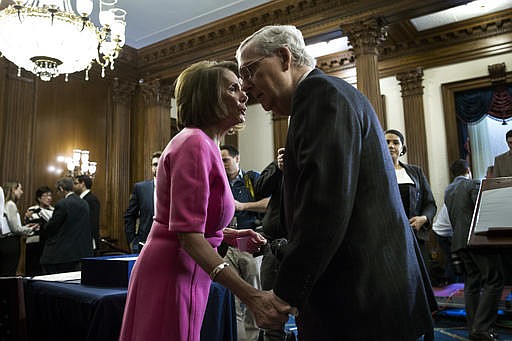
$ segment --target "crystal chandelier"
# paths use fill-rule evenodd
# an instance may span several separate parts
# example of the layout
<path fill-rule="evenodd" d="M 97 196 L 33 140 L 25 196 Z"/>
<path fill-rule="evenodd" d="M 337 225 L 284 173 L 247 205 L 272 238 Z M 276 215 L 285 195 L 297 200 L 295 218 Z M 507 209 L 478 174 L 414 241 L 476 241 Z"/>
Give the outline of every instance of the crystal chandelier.
<path fill-rule="evenodd" d="M 118 0 L 99 0 L 99 20 L 101 27 L 97 28 L 89 17 L 93 8 L 93 0 L 76 0 L 76 13 L 72 8 L 69 0 L 35 0 L 21 1 L 17 0 L 0 12 L 0 51 L 2 55 L 18 66 L 18 75 L 21 75 L 21 68 L 30 71 L 40 77 L 45 82 L 63 73 L 68 81 L 68 74 L 85 70 L 85 80 L 89 78 L 88 73 L 94 61 L 102 67 L 102 77 L 105 77 L 105 68 L 114 69 L 114 62 L 125 42 L 125 22 L 126 10 L 114 7 Z"/>

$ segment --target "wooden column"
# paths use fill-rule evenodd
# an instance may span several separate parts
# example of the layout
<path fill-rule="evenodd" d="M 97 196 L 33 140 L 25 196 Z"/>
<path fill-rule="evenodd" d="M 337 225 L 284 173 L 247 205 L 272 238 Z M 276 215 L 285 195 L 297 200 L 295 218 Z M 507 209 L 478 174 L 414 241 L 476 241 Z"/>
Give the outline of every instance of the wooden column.
<path fill-rule="evenodd" d="M 108 113 L 109 117 L 107 120 L 107 142 L 106 189 L 106 203 L 104 207 L 107 219 L 104 231 L 100 231 L 100 234 L 117 240 L 117 244 L 122 247 L 128 249 L 124 229 L 124 213 L 127 207 L 132 187 L 130 180 L 130 164 L 131 160 L 130 155 L 127 151 L 131 140 L 130 134 L 131 124 L 131 106 L 136 84 L 122 81 L 116 78 L 113 82 L 112 87 L 112 108 Z"/>
<path fill-rule="evenodd" d="M 163 150 L 170 140 L 171 134 L 171 118 L 170 113 L 172 90 L 170 85 L 163 83 L 158 79 L 140 85 L 145 107 L 142 127 L 137 127 L 137 129 L 143 129 L 143 140 L 142 149 L 144 173 L 144 178 L 149 179 L 152 177 L 150 164 L 151 160 L 151 156 L 154 151 Z"/>
<path fill-rule="evenodd" d="M 357 77 L 357 87 L 362 93 L 366 95 L 373 106 L 382 126 L 385 127 L 385 120 L 380 89 L 378 62 L 378 47 L 385 39 L 386 35 L 386 31 L 382 20 L 378 18 L 369 18 L 341 27 L 343 32 L 347 34 L 349 41 L 353 48 L 355 58 Z"/>
<path fill-rule="evenodd" d="M 427 177 L 429 176 L 427 146 L 423 97 L 423 88 L 422 84 L 423 76 L 423 71 L 421 67 L 417 69 L 397 74 L 396 78 L 400 83 L 403 102 L 405 127 L 405 134 L 407 149 L 407 159 L 409 164 L 416 164 L 422 167 Z"/>

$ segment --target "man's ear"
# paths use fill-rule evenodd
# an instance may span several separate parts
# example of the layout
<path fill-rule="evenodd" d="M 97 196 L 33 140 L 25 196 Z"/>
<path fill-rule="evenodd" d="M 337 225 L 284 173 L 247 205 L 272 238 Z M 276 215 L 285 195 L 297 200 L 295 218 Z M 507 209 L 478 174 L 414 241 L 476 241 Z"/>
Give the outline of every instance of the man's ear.
<path fill-rule="evenodd" d="M 285 47 L 279 47 L 275 52 L 279 57 L 283 71 L 285 71 L 289 70 L 292 60 L 292 58 L 291 53 L 289 49 Z"/>

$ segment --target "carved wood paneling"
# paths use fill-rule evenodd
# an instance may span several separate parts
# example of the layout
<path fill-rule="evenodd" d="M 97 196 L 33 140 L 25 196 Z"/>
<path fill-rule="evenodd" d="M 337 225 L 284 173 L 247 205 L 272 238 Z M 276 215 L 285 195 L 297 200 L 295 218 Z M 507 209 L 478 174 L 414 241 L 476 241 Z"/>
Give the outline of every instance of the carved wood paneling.
<path fill-rule="evenodd" d="M 106 230 L 104 235 L 113 239 L 117 240 L 118 245 L 128 248 L 124 231 L 124 213 L 127 208 L 132 186 L 130 179 L 130 168 L 131 160 L 129 151 L 131 123 L 131 113 L 132 101 L 136 86 L 134 82 L 125 82 L 115 79 L 112 85 L 112 110 L 108 110 L 107 123 L 107 148 L 108 152 L 107 167 L 107 179 L 106 183 L 107 197 L 106 205 L 107 215 L 107 219 Z"/>
<path fill-rule="evenodd" d="M 7 181 L 19 181 L 23 186 L 25 193 L 18 204 L 19 211 L 23 212 L 31 201 L 32 187 L 33 182 L 31 177 L 33 170 L 26 166 L 30 164 L 36 154 L 34 150 L 34 125 L 36 117 L 34 106 L 34 101 L 36 89 L 33 79 L 17 77 L 17 69 L 9 65 L 4 71 L 3 103 L 2 122 L 3 130 L 0 139 L 0 158 L 2 161 L 0 164 L 0 178 L 3 183 Z"/>

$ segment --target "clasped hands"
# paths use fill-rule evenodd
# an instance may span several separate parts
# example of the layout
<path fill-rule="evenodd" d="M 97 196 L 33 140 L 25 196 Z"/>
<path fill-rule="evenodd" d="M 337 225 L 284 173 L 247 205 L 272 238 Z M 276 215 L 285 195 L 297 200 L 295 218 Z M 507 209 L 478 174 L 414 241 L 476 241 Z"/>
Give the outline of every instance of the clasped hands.
<path fill-rule="evenodd" d="M 248 306 L 255 318 L 257 324 L 260 328 L 271 329 L 283 329 L 283 325 L 287 322 L 290 314 L 297 315 L 297 308 L 291 306 L 280 298 L 275 295 L 273 291 L 257 291 L 257 294 L 249 301 Z"/>

